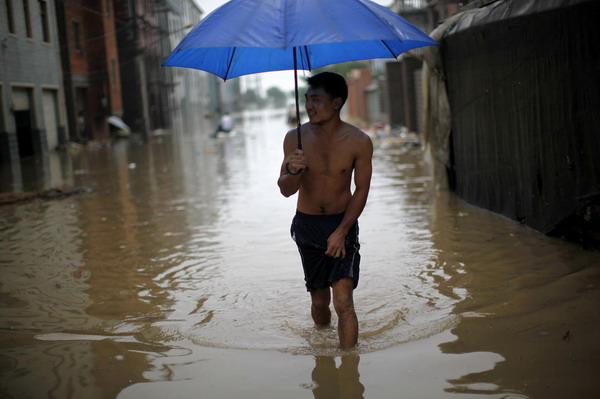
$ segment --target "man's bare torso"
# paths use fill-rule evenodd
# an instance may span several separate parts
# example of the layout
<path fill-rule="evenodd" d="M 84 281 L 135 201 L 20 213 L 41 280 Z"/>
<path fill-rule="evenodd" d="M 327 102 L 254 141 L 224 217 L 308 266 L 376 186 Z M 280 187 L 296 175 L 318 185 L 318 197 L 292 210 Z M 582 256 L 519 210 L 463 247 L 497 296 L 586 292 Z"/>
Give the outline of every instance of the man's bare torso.
<path fill-rule="evenodd" d="M 309 123 L 302 126 L 303 149 L 306 157 L 307 167 L 302 177 L 297 205 L 298 211 L 309 214 L 332 214 L 343 213 L 346 209 L 352 195 L 351 190 L 351 184 L 352 174 L 359 147 L 364 144 L 365 134 L 354 126 L 344 123 L 338 133 L 332 138 L 319 136 Z"/>

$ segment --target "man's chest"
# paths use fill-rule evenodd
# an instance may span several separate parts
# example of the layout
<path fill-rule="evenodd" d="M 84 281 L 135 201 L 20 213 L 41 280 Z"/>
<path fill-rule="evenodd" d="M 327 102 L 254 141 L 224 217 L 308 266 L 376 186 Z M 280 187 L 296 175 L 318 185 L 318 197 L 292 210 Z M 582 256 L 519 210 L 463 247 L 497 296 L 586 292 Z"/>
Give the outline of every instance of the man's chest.
<path fill-rule="evenodd" d="M 343 145 L 334 146 L 332 145 L 321 144 L 319 145 L 311 145 L 304 150 L 308 168 L 311 173 L 330 176 L 343 175 L 352 171 L 355 157 L 351 150 Z"/>

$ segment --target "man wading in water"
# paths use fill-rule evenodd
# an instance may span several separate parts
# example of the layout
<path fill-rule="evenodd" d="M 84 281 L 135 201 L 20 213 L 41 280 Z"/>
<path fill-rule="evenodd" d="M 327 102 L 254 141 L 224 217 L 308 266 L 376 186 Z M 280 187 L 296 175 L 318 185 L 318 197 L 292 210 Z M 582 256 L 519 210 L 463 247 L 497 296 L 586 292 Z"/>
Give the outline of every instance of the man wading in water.
<path fill-rule="evenodd" d="M 330 303 L 332 290 L 334 308 L 338 316 L 338 331 L 341 347 L 347 350 L 357 345 L 358 324 L 353 301 L 353 291 L 358 284 L 360 258 L 358 236 L 358 218 L 365 206 L 370 186 L 372 168 L 371 164 L 373 149 L 371 140 L 364 132 L 340 119 L 340 111 L 346 100 L 348 91 L 344 78 L 337 74 L 326 72 L 309 78 L 305 107 L 310 121 L 300 128 L 304 151 L 296 149 L 297 139 L 296 129 L 288 132 L 284 140 L 284 158 L 278 183 L 282 194 L 288 197 L 298 192 L 297 211 L 292 223 L 291 232 L 301 255 L 307 289 L 312 299 L 311 314 L 316 326 L 328 326 L 331 321 Z M 351 193 L 351 183 L 353 171 L 355 190 Z"/>

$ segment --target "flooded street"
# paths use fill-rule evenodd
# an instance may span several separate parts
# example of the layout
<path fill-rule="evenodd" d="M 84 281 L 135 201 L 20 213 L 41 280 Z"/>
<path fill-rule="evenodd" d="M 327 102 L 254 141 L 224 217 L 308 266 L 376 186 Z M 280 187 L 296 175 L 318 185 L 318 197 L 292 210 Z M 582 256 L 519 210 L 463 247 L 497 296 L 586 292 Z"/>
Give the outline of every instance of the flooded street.
<path fill-rule="evenodd" d="M 369 202 L 360 220 L 361 276 L 355 299 L 360 331 L 358 352 L 344 355 L 338 351 L 336 329 L 315 330 L 310 317 L 310 299 L 305 289 L 299 255 L 289 231 L 296 198 L 281 197 L 276 182 L 282 157 L 282 140 L 287 129 L 284 112 L 259 111 L 245 114 L 238 122 L 235 137 L 209 139 L 207 132 L 153 138 L 150 144 L 119 141 L 108 147 L 91 147 L 26 163 L 17 171 L 4 165 L 2 191 L 34 191 L 62 185 L 88 189 L 87 193 L 48 201 L 38 200 L 0 207 L 0 396 L 11 398 L 192 398 L 457 398 L 595 398 L 600 394 L 600 345 L 596 342 L 600 319 L 600 253 L 534 231 L 492 213 L 468 205 L 450 193 L 437 190 L 420 148 L 388 140 L 375 141 L 374 172 Z"/>

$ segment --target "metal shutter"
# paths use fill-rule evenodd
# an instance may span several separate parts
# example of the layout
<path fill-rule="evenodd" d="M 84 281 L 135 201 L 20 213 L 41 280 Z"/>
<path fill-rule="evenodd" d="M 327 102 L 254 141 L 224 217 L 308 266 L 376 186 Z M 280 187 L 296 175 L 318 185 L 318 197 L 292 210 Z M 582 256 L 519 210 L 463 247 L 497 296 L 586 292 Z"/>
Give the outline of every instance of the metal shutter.
<path fill-rule="evenodd" d="M 25 111 L 31 109 L 30 98 L 30 90 L 21 88 L 14 88 L 12 93 L 13 107 L 14 111 Z"/>
<path fill-rule="evenodd" d="M 43 105 L 44 123 L 46 131 L 47 142 L 48 146 L 48 150 L 53 150 L 57 147 L 58 143 L 57 115 L 56 90 L 43 90 Z"/>

